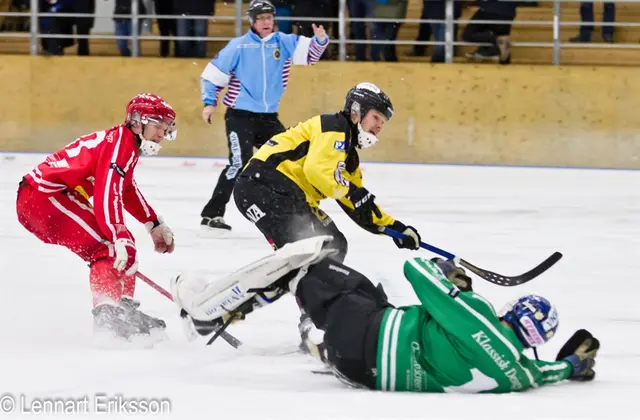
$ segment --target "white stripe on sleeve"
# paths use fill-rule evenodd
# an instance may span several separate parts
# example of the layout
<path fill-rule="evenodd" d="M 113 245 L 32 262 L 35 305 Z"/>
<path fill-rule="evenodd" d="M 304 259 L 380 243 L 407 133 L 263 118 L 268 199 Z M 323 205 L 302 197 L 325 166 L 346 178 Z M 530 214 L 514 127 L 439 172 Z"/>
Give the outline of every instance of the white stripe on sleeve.
<path fill-rule="evenodd" d="M 311 43 L 312 39 L 304 36 L 299 36 L 297 45 L 293 55 L 293 65 L 308 65 L 308 56 Z"/>
<path fill-rule="evenodd" d="M 209 62 L 205 68 L 201 75 L 202 78 L 210 82 L 219 87 L 224 87 L 228 85 L 230 79 L 230 75 L 228 75 L 223 72 L 210 62 Z"/>

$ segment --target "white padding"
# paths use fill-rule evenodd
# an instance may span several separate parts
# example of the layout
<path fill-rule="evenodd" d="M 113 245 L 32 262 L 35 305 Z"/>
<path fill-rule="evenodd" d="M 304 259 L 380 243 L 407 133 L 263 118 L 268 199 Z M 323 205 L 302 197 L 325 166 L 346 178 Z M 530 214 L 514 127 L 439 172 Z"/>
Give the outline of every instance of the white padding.
<path fill-rule="evenodd" d="M 221 278 L 215 278 L 209 273 L 198 271 L 180 274 L 171 284 L 174 301 L 194 318 L 200 320 L 212 320 L 220 317 L 232 311 L 256 295 L 249 289 L 262 289 L 270 286 L 275 282 L 293 270 L 318 261 L 337 251 L 323 248 L 324 245 L 332 240 L 332 236 L 318 236 L 288 244 L 268 256 L 254 262 L 233 273 Z"/>
<path fill-rule="evenodd" d="M 231 77 L 223 72 L 210 62 L 209 62 L 200 76 L 204 79 L 207 80 L 217 86 L 222 87 L 226 87 L 228 84 Z"/>
<path fill-rule="evenodd" d="M 293 55 L 293 65 L 308 65 L 308 56 L 312 39 L 304 36 L 299 36 L 297 45 Z"/>

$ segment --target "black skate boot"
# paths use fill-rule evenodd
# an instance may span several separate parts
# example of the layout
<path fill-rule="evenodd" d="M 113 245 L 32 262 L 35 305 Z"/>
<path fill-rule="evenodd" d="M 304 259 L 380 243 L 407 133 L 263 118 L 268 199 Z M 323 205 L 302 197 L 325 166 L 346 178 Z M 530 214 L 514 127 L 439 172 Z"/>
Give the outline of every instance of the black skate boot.
<path fill-rule="evenodd" d="M 207 217 L 203 217 L 201 223 L 201 230 L 206 234 L 210 236 L 219 237 L 226 237 L 232 230 L 231 226 L 227 224 L 222 217 L 215 217 L 211 218 Z"/>
<path fill-rule="evenodd" d="M 166 326 L 165 321 L 150 316 L 134 308 L 130 307 L 125 303 L 121 305 L 103 304 L 96 307 L 91 311 L 94 317 L 94 331 L 99 334 L 108 333 L 118 338 L 130 341 L 138 337 L 147 338 L 158 333 L 163 333 Z"/>
<path fill-rule="evenodd" d="M 121 299 L 121 305 L 129 312 L 131 317 L 137 317 L 143 323 L 148 326 L 150 330 L 154 328 L 158 328 L 162 329 L 166 328 L 166 324 L 163 320 L 156 318 L 150 316 L 138 310 L 140 306 L 140 302 L 124 295 Z"/>

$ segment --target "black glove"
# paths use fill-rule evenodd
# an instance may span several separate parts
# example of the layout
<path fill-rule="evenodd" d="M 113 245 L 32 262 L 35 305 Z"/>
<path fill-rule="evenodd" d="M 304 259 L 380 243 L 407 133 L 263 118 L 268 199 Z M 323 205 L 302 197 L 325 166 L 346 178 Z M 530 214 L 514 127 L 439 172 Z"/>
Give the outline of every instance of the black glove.
<path fill-rule="evenodd" d="M 454 261 L 450 260 L 445 260 L 439 257 L 431 258 L 431 261 L 436 263 L 447 279 L 462 291 L 472 291 L 472 281 L 470 277 L 466 275 L 464 269 L 455 265 Z"/>
<path fill-rule="evenodd" d="M 375 196 L 371 193 L 364 187 L 357 187 L 352 183 L 349 188 L 349 192 L 347 193 L 347 197 L 353 204 L 356 212 L 367 213 L 373 212 L 378 218 L 382 218 L 382 213 L 374 202 Z"/>
<path fill-rule="evenodd" d="M 365 229 L 372 232 L 377 232 L 377 226 L 373 221 L 373 215 L 375 214 L 378 218 L 382 218 L 382 213 L 374 201 L 376 197 L 364 187 L 357 187 L 352 183 L 349 188 L 349 191 L 346 196 L 352 203 L 354 205 L 354 209 L 349 211 L 348 213 L 352 219 Z"/>
<path fill-rule="evenodd" d="M 590 381 L 594 379 L 595 375 L 593 368 L 595 364 L 595 358 L 600 345 L 598 339 L 594 337 L 587 330 L 581 329 L 574 333 L 574 334 L 560 350 L 557 356 L 556 361 L 563 360 L 570 362 L 572 366 L 572 375 L 567 379 L 578 381 Z"/>
<path fill-rule="evenodd" d="M 395 221 L 390 227 L 395 230 L 407 236 L 402 239 L 396 238 L 392 238 L 397 247 L 400 248 L 416 250 L 420 248 L 420 243 L 421 239 L 419 233 L 414 227 L 405 225 L 399 221 Z"/>

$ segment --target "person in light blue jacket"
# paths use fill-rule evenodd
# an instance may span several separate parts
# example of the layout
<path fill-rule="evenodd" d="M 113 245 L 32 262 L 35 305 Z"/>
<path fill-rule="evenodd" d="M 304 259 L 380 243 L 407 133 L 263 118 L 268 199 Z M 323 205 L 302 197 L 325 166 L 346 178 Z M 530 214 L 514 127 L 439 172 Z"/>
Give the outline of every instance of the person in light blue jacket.
<path fill-rule="evenodd" d="M 225 121 L 229 153 L 229 163 L 221 173 L 211 198 L 201 212 L 201 228 L 218 236 L 226 236 L 232 229 L 223 219 L 226 206 L 230 199 L 237 176 L 253 154 L 253 149 L 261 146 L 275 135 L 286 130 L 278 118 L 279 105 L 287 85 L 291 65 L 310 65 L 317 62 L 329 43 L 329 39 L 323 26 L 313 25 L 314 34 L 312 38 L 274 31 L 275 8 L 269 0 L 253 0 L 249 5 L 247 13 L 252 27 L 245 35 L 232 39 L 207 65 L 201 75 L 201 98 L 204 105 L 202 117 L 206 123 L 211 124 L 211 117 L 218 103 L 218 92 L 227 87 L 222 103 L 227 106 Z"/>

